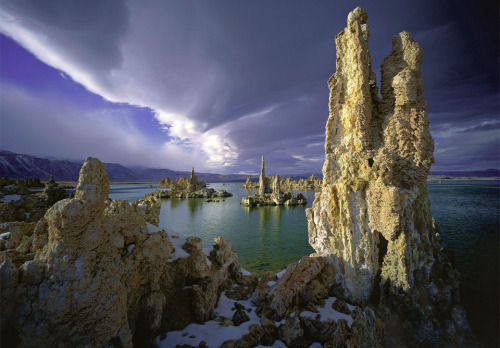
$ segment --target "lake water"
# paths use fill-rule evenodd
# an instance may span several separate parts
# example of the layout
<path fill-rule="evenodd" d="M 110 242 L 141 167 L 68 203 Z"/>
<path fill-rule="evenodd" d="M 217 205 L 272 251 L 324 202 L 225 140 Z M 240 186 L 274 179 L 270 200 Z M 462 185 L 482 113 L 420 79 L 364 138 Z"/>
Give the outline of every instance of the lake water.
<path fill-rule="evenodd" d="M 462 299 L 474 332 L 489 346 L 498 346 L 499 273 L 500 183 L 495 181 L 446 181 L 441 184 L 429 183 L 428 188 L 432 214 L 439 226 L 443 246 L 454 253 L 454 264 L 461 274 L 461 289 Z M 160 225 L 188 236 L 197 236 L 202 238 L 204 247 L 211 247 L 215 237 L 222 236 L 231 242 L 244 268 L 257 274 L 261 274 L 268 270 L 278 270 L 315 251 L 308 245 L 307 226 L 305 207 L 311 207 L 314 199 L 314 192 L 310 191 L 303 192 L 308 202 L 306 206 L 285 207 L 281 206 L 271 206 L 251 208 L 240 206 L 241 198 L 251 192 L 240 188 L 241 183 L 232 183 L 228 184 L 216 183 L 208 186 L 215 189 L 223 189 L 234 194 L 219 203 L 207 202 L 203 199 L 166 199 L 162 201 Z M 155 191 L 145 185 L 111 185 L 110 194 L 111 199 L 127 199 L 131 201 L 142 198 L 147 193 Z"/>

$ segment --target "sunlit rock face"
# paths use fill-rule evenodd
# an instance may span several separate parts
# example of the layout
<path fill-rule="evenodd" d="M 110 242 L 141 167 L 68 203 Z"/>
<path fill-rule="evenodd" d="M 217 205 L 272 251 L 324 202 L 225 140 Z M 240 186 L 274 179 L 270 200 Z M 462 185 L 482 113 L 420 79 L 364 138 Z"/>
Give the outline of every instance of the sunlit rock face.
<path fill-rule="evenodd" d="M 337 71 L 328 81 L 330 91 L 329 108 L 330 112 L 326 127 L 325 156 L 322 191 L 316 195 L 313 207 L 307 210 L 309 241 L 318 255 L 326 257 L 335 269 L 335 288 L 338 295 L 356 303 L 370 300 L 391 305 L 405 297 L 408 307 L 441 306 L 441 311 L 449 316 L 452 311 L 462 311 L 458 305 L 458 284 L 455 272 L 441 254 L 427 194 L 426 181 L 433 158 L 434 143 L 429 130 L 429 121 L 422 93 L 423 87 L 420 69 L 422 50 L 407 31 L 393 37 L 392 50 L 382 63 L 380 100 L 368 48 L 369 31 L 366 12 L 359 7 L 349 14 L 346 28 L 335 37 L 337 52 Z M 424 342 L 440 341 L 420 333 Z M 437 324 L 428 332 L 446 331 Z"/>

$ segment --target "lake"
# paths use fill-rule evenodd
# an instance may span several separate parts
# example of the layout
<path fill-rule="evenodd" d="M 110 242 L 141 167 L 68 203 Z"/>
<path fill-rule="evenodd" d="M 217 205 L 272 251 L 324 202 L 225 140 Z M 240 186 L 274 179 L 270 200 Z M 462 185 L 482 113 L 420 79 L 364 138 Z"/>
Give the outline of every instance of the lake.
<path fill-rule="evenodd" d="M 442 246 L 454 253 L 454 264 L 461 274 L 460 289 L 473 331 L 489 346 L 498 346 L 499 271 L 500 185 L 499 181 L 445 181 L 441 184 L 429 182 L 428 189 L 432 214 L 440 230 Z M 278 270 L 315 251 L 308 245 L 307 222 L 305 212 L 305 207 L 311 207 L 314 199 L 314 192 L 310 191 L 303 192 L 308 202 L 306 206 L 271 206 L 250 208 L 239 205 L 241 198 L 249 194 L 249 190 L 240 188 L 241 183 L 215 183 L 208 186 L 217 190 L 222 189 L 232 193 L 233 197 L 221 199 L 219 203 L 207 202 L 203 199 L 163 199 L 160 217 L 160 225 L 188 236 L 196 236 L 202 238 L 204 247 L 211 247 L 215 237 L 222 236 L 231 242 L 244 268 L 259 275 L 268 270 Z M 134 185 L 110 185 L 110 195 L 111 199 L 127 199 L 131 201 L 142 198 L 145 194 L 156 190 L 144 184 Z"/>

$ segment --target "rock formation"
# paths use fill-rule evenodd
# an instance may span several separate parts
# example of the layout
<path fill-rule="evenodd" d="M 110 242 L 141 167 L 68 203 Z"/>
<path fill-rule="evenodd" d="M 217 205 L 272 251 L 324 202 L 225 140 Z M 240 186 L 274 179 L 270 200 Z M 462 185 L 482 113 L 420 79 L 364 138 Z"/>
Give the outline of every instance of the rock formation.
<path fill-rule="evenodd" d="M 281 181 L 278 174 L 274 177 L 266 176 L 264 165 L 264 155 L 262 158 L 262 163 L 261 172 L 259 180 L 259 191 L 254 195 L 243 197 L 241 203 L 244 206 L 254 206 L 277 205 L 287 205 L 291 206 L 296 205 L 303 205 L 307 203 L 306 199 L 302 194 L 298 194 L 296 197 L 291 195 L 289 192 L 283 193 L 280 188 Z"/>
<path fill-rule="evenodd" d="M 160 180 L 158 188 L 165 188 L 169 189 L 176 194 L 180 193 L 187 194 L 191 193 L 206 187 L 206 182 L 203 180 L 199 180 L 195 174 L 193 166 L 191 171 L 190 178 L 181 177 L 174 181 L 167 177 L 167 178 Z"/>
<path fill-rule="evenodd" d="M 152 344 L 153 338 L 169 330 L 181 328 L 192 322 L 202 323 L 214 317 L 213 311 L 221 292 L 236 281 L 247 286 L 256 281 L 255 277 L 242 275 L 238 260 L 230 244 L 222 238 L 216 239 L 212 251 L 203 252 L 199 237 L 186 238 L 175 233 L 165 231 L 157 227 L 160 203 L 153 197 L 130 204 L 126 201 L 108 200 L 109 184 L 104 165 L 97 159 L 87 158 L 81 170 L 75 198 L 62 200 L 53 205 L 37 224 L 16 223 L 2 224 L 0 237 L 4 250 L 0 252 L 0 302 L 2 306 L 0 313 L 2 346 L 39 347 L 66 346 L 147 346 Z"/>
<path fill-rule="evenodd" d="M 190 178 L 182 177 L 174 181 L 168 178 L 162 179 L 157 187 L 170 190 L 156 190 L 148 195 L 150 196 L 160 198 L 169 198 L 173 197 L 178 198 L 204 198 L 227 197 L 231 197 L 232 194 L 224 190 L 216 190 L 206 187 L 206 182 L 203 180 L 198 180 L 196 176 L 193 167 L 192 169 Z"/>
<path fill-rule="evenodd" d="M 366 12 L 359 7 L 348 15 L 347 28 L 336 36 L 337 58 L 337 72 L 327 81 L 330 89 L 329 116 L 326 127 L 325 156 L 322 192 L 317 194 L 312 208 L 307 210 L 310 243 L 319 255 L 324 256 L 333 267 L 336 275 L 333 286 L 336 295 L 354 303 L 372 301 L 379 304 L 391 321 L 402 321 L 404 336 L 414 345 L 461 345 L 471 337 L 464 311 L 459 304 L 457 274 L 442 254 L 436 238 L 437 229 L 431 216 L 426 186 L 426 179 L 433 161 L 433 142 L 430 132 L 425 100 L 422 95 L 422 78 L 420 70 L 423 51 L 408 32 L 403 32 L 393 38 L 392 50 L 382 63 L 381 88 L 382 99 L 379 99 L 368 47 L 369 32 Z"/>
<path fill-rule="evenodd" d="M 265 173 L 265 169 L 264 156 L 262 156 L 262 160 L 261 173 L 259 179 L 259 189 L 258 193 L 261 195 L 272 192 L 269 186 L 269 180 L 266 176 Z"/>
<path fill-rule="evenodd" d="M 280 195 L 282 192 L 280 186 L 280 179 L 279 175 L 277 175 L 272 179 L 271 184 L 271 189 L 272 193 Z"/>
<path fill-rule="evenodd" d="M 227 197 L 231 197 L 233 194 L 224 190 L 215 190 L 211 188 L 204 187 L 196 191 L 189 193 L 185 191 L 170 191 L 156 190 L 148 195 L 146 196 L 152 196 L 158 198 L 173 198 L 171 197 L 178 198 L 213 198 L 220 197 L 218 198 Z"/>
<path fill-rule="evenodd" d="M 289 177 L 281 180 L 280 186 L 282 190 L 289 192 L 296 191 L 313 190 L 317 190 L 321 189 L 322 184 L 322 180 L 318 178 L 313 174 L 309 178 L 305 179 L 300 179 L 296 181 Z"/>
<path fill-rule="evenodd" d="M 259 184 L 257 183 L 252 183 L 251 179 L 252 179 L 250 174 L 244 184 L 242 184 L 241 188 L 248 188 L 246 189 L 258 188 L 259 186 Z"/>

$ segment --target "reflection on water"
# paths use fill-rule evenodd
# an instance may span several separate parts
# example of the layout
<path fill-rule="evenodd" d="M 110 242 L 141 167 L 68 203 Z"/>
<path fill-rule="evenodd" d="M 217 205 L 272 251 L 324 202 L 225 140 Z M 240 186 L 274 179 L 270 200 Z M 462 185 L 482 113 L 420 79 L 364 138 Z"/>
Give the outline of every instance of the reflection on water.
<path fill-rule="evenodd" d="M 162 199 L 162 207 L 165 203 L 169 202 L 170 204 L 170 209 L 173 210 L 177 207 L 179 206 L 179 205 L 182 201 L 182 199 L 178 198 L 172 198 L 168 199 Z"/>
<path fill-rule="evenodd" d="M 187 199 L 187 205 L 190 211 L 191 215 L 191 217 L 194 217 L 194 215 L 199 208 L 202 203 L 203 205 L 203 199 L 201 198 L 189 198 L 191 199 Z"/>
<path fill-rule="evenodd" d="M 239 205 L 241 198 L 254 191 L 238 187 L 242 184 L 211 184 L 210 188 L 223 189 L 233 193 L 233 197 L 228 197 L 225 201 L 215 202 L 207 202 L 203 199 L 192 199 L 176 200 L 174 209 L 166 203 L 169 199 L 163 201 L 160 219 L 161 225 L 187 235 L 194 235 L 202 238 L 205 247 L 211 247 L 215 237 L 222 236 L 231 241 L 244 268 L 259 274 L 269 270 L 277 270 L 313 252 L 308 243 L 307 230 L 307 224 L 304 205 L 291 207 L 281 206 L 247 207 Z M 314 196 L 314 191 L 305 194 L 311 206 Z"/>

